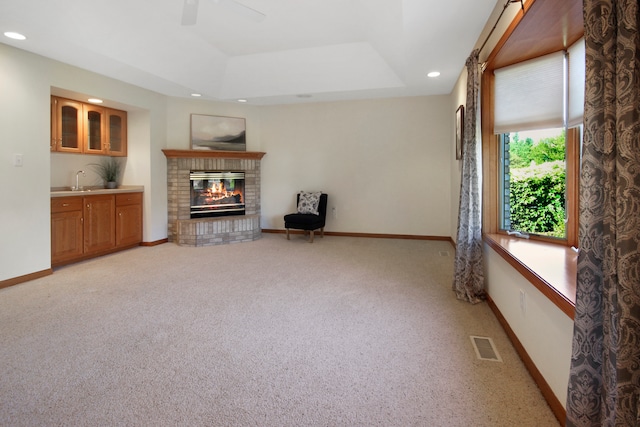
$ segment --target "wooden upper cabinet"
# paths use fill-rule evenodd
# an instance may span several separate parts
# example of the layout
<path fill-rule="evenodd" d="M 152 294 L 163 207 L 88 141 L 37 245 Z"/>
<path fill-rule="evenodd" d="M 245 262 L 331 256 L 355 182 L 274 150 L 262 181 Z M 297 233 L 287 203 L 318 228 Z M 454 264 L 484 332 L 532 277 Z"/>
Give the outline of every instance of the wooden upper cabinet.
<path fill-rule="evenodd" d="M 91 154 L 106 154 L 106 115 L 105 108 L 89 104 L 84 104 L 84 153 Z"/>
<path fill-rule="evenodd" d="M 127 113 L 123 111 L 111 109 L 106 109 L 107 118 L 106 135 L 108 153 L 112 156 L 118 156 L 125 157 L 127 154 Z"/>
<path fill-rule="evenodd" d="M 51 96 L 51 142 L 50 147 L 51 151 L 106 155 L 123 157 L 127 155 L 127 112 L 58 97 Z"/>
<path fill-rule="evenodd" d="M 51 102 L 51 151 L 81 153 L 83 149 L 83 104 L 80 102 L 56 97 L 52 97 Z"/>

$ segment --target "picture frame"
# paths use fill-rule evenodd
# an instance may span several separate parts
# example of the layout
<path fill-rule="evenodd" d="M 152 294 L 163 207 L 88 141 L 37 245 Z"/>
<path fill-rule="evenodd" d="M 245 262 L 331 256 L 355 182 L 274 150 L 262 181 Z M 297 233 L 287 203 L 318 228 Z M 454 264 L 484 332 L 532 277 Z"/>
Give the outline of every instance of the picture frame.
<path fill-rule="evenodd" d="M 455 131 L 456 153 L 456 159 L 458 160 L 462 159 L 463 153 L 464 124 L 464 106 L 460 105 L 456 111 L 456 116 L 455 120 L 456 126 Z"/>
<path fill-rule="evenodd" d="M 246 151 L 246 123 L 244 118 L 218 116 L 195 114 L 191 114 L 190 132 L 191 146 L 193 150 L 212 150 L 235 151 Z"/>

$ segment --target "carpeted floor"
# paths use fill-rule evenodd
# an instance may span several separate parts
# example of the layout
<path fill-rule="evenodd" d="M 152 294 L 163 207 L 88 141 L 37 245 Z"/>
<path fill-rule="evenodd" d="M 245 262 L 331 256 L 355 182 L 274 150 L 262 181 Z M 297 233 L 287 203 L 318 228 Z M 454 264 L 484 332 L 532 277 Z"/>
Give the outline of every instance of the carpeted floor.
<path fill-rule="evenodd" d="M 472 305 L 456 300 L 451 285 L 453 250 L 448 242 L 357 238 L 327 236 L 309 245 L 300 234 L 287 241 L 282 234 L 266 234 L 256 242 L 204 248 L 186 248 L 171 244 L 142 247 L 57 269 L 54 275 L 0 290 L 0 426 L 384 426 L 555 426 L 559 425 L 487 305 Z M 492 337 L 504 362 L 477 360 L 469 335 Z"/>

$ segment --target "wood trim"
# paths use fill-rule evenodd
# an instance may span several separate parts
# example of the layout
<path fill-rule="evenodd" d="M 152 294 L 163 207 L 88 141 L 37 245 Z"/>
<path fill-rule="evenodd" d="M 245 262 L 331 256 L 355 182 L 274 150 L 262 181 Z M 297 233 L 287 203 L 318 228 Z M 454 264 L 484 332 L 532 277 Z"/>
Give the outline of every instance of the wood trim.
<path fill-rule="evenodd" d="M 534 242 L 527 240 L 495 234 L 485 234 L 483 240 L 563 312 L 573 320 L 575 315 L 575 309 L 577 253 L 565 246 L 541 242 Z"/>
<path fill-rule="evenodd" d="M 58 262 L 52 263 L 52 268 L 55 268 L 80 262 L 110 254 L 134 248 L 139 246 L 142 244 L 138 243 L 116 247 L 114 242 L 114 246 L 108 249 L 98 250 L 94 252 L 87 252 L 80 256 Z M 115 230 L 114 235 L 115 237 Z"/>
<path fill-rule="evenodd" d="M 487 296 L 487 303 L 506 333 L 526 368 L 539 388 L 541 392 L 560 424 L 564 427 L 566 420 L 566 411 L 563 406 L 530 357 L 512 329 L 491 298 Z"/>
<path fill-rule="evenodd" d="M 160 245 L 168 242 L 168 238 L 158 240 L 149 242 L 142 242 L 138 245 L 142 246 L 149 247 Z"/>
<path fill-rule="evenodd" d="M 551 0 L 529 0 L 524 3 L 525 13 L 519 11 L 490 54 L 486 62 L 488 69 L 500 68 L 555 52 L 565 50 L 583 36 L 584 32 L 583 17 L 583 6 L 581 0 L 567 0 L 563 1 Z"/>
<path fill-rule="evenodd" d="M 185 150 L 161 149 L 167 158 L 215 158 L 238 159 L 253 159 L 260 160 L 267 153 L 263 152 L 233 151 L 211 150 Z"/>
<path fill-rule="evenodd" d="M 454 242 L 450 236 L 433 236 L 417 235 L 395 234 L 362 233 L 344 232 L 329 232 L 325 231 L 324 235 L 330 236 L 349 237 L 372 238 L 400 239 L 411 240 L 421 240 L 442 241 L 446 241 L 455 246 Z M 273 229 L 262 229 L 262 233 L 285 234 L 287 230 Z M 297 230 L 290 230 L 290 234 L 301 234 L 304 232 Z"/>
<path fill-rule="evenodd" d="M 481 108 L 482 120 L 482 130 L 483 182 L 483 195 L 482 199 L 483 207 L 483 231 L 486 233 L 494 233 L 498 231 L 499 217 L 499 175 L 498 171 L 499 165 L 499 136 L 493 134 L 492 129 L 486 124 L 493 123 L 493 92 L 492 85 L 493 79 L 492 76 L 483 80 L 483 104 Z M 491 108 L 486 108 L 486 105 L 491 105 Z"/>
<path fill-rule="evenodd" d="M 567 130 L 566 141 L 567 147 L 566 176 L 567 206 L 566 211 L 568 216 L 566 226 L 567 245 L 571 246 L 578 247 L 579 219 L 579 193 L 580 171 L 580 132 L 578 128 L 571 128 Z"/>
<path fill-rule="evenodd" d="M 29 281 L 33 280 L 53 274 L 53 271 L 50 267 L 49 269 L 43 270 L 25 275 L 20 276 L 5 280 L 0 281 L 0 289 L 3 288 L 23 283 Z"/>

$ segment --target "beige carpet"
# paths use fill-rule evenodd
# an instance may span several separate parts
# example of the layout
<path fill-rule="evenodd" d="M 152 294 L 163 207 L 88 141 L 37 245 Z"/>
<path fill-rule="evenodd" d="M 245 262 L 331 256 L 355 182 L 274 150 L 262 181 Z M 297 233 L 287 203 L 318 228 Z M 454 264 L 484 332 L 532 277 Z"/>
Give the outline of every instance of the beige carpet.
<path fill-rule="evenodd" d="M 472 305 L 456 300 L 451 288 L 453 249 L 447 242 L 355 238 L 327 236 L 310 244 L 297 234 L 288 242 L 283 235 L 266 234 L 256 242 L 204 248 L 186 248 L 171 244 L 138 248 L 61 268 L 51 276 L 0 290 L 0 426 L 492 426 L 555 426 L 559 425 L 486 304 Z M 503 359 L 503 363 L 477 360 L 469 335 L 491 336 Z"/>

